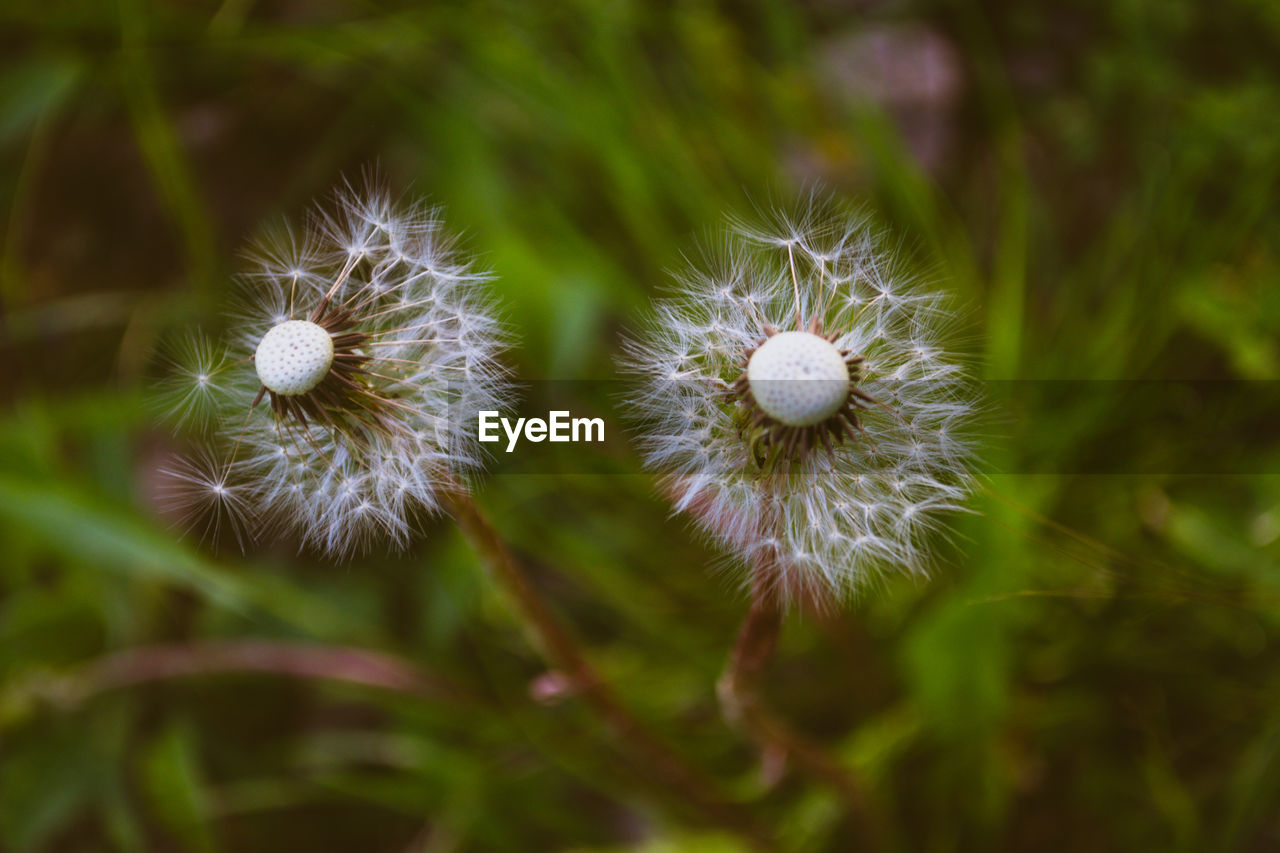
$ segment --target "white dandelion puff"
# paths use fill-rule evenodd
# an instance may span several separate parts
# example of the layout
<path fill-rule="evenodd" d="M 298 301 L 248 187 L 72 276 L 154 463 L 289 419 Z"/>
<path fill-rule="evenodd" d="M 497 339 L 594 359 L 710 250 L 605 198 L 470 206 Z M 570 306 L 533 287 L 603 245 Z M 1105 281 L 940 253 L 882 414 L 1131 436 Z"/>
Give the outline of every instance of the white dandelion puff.
<path fill-rule="evenodd" d="M 924 574 L 932 564 L 930 542 L 948 514 L 962 509 L 972 488 L 970 427 L 975 413 L 974 388 L 963 367 L 943 345 L 955 317 L 943 295 L 918 288 L 867 221 L 829 201 L 812 198 L 799 216 L 773 215 L 763 227 L 734 222 L 722 243 L 704 254 L 705 262 L 682 273 L 674 295 L 658 303 L 646 334 L 628 344 L 626 366 L 643 378 L 630 407 L 642 426 L 645 463 L 662 474 L 677 511 L 685 512 L 732 553 L 758 569 L 765 565 L 779 594 L 816 593 L 822 601 L 852 596 L 889 572 Z"/>
<path fill-rule="evenodd" d="M 194 337 L 161 389 L 161 406 L 179 421 L 199 427 L 221 462 L 211 469 L 235 491 L 234 511 L 225 518 L 259 530 L 271 527 L 293 532 L 305 544 L 337 557 L 382 544 L 405 546 L 422 514 L 436 511 L 445 492 L 458 489 L 484 458 L 470 427 L 480 409 L 497 409 L 509 400 L 510 383 L 498 358 L 507 340 L 483 286 L 490 276 L 473 269 L 444 231 L 437 209 L 398 203 L 380 189 L 353 190 L 348 186 L 337 193 L 334 207 L 319 209 L 303 231 L 277 227 L 254 246 L 229 313 L 229 344 Z M 191 464 L 170 466 L 170 477 L 190 489 L 201 482 Z"/>

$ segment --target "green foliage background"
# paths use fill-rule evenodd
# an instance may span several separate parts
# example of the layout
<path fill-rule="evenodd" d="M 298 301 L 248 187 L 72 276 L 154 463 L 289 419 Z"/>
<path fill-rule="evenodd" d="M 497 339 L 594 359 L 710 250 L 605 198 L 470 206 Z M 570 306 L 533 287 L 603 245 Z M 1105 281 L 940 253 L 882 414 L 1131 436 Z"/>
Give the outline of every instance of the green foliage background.
<path fill-rule="evenodd" d="M 243 556 L 181 540 L 156 510 L 154 469 L 173 440 L 150 423 L 142 400 L 157 339 L 195 323 L 212 324 L 242 243 L 270 218 L 296 215 L 344 175 L 376 162 L 393 187 L 431 196 L 491 269 L 520 342 L 510 359 L 522 379 L 608 378 L 622 329 L 634 326 L 699 235 L 735 212 L 817 183 L 865 205 L 967 308 L 981 371 L 992 379 L 1280 379 L 1280 246 L 1275 203 L 1280 156 L 1280 6 L 1260 0 L 1125 2 L 643 2 L 636 0 L 440 3 L 281 0 L 10 2 L 0 12 L 0 209 L 4 218 L 0 449 L 0 850 L 738 850 L 742 841 L 647 782 L 576 700 L 533 701 L 541 663 L 459 535 L 441 520 L 411 553 L 337 565 L 270 543 Z M 930 584 L 895 584 L 842 611 L 793 613 L 765 689 L 784 715 L 869 779 L 888 816 L 888 847 L 901 850 L 1268 850 L 1280 847 L 1280 478 L 1273 440 L 1246 446 L 1252 477 L 992 475 L 944 568 Z M 624 445 L 593 458 L 596 476 L 496 475 L 479 497 L 594 660 L 646 722 L 777 830 L 785 850 L 846 850 L 854 829 L 829 790 L 794 772 L 766 786 L 754 747 L 720 721 L 713 687 L 746 604 L 646 477 L 608 475 L 636 464 Z M 993 448 L 991 470 L 1071 470 L 1115 412 L 1086 409 L 1040 424 L 1021 446 Z M 266 673 L 209 659 L 230 640 L 318 657 L 326 673 L 362 650 L 407 679 L 400 687 Z M 180 649 L 193 672 L 141 678 L 146 652 Z M 911 89 L 931 61 L 953 85 Z"/>

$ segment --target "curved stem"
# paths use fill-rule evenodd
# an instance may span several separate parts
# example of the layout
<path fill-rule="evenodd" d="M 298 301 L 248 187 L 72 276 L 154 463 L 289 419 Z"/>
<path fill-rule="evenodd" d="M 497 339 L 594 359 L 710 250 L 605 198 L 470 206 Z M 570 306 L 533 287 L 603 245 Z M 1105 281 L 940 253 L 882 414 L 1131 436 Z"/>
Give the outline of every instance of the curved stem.
<path fill-rule="evenodd" d="M 591 711 L 600 719 L 637 767 L 643 768 L 650 782 L 660 786 L 666 795 L 680 798 L 717 824 L 735 831 L 762 849 L 771 847 L 770 835 L 743 807 L 727 799 L 710 780 L 665 743 L 658 739 L 626 708 L 590 662 L 575 639 L 531 583 L 525 571 L 474 501 L 460 488 L 451 492 L 447 503 L 452 516 L 497 583 L 503 588 L 534 644 L 549 665 L 566 677 Z"/>
<path fill-rule="evenodd" d="M 771 585 L 771 563 L 763 562 L 754 569 L 751 603 L 724 671 L 717 684 L 717 693 L 725 720 L 752 738 L 765 755 L 789 759 L 806 774 L 834 790 L 857 821 L 863 836 L 861 849 L 874 850 L 882 846 L 882 824 L 862 783 L 848 767 L 841 763 L 819 744 L 793 729 L 768 706 L 761 695 L 760 681 L 775 653 L 782 626 L 783 608 Z"/>
<path fill-rule="evenodd" d="M 39 682 L 31 691 L 61 705 L 74 706 L 104 692 L 159 681 L 219 674 L 257 673 L 307 680 L 331 680 L 434 699 L 468 699 L 459 688 L 397 656 L 352 647 L 254 639 L 190 642 L 136 647 L 110 653 L 81 666 L 71 674 Z"/>

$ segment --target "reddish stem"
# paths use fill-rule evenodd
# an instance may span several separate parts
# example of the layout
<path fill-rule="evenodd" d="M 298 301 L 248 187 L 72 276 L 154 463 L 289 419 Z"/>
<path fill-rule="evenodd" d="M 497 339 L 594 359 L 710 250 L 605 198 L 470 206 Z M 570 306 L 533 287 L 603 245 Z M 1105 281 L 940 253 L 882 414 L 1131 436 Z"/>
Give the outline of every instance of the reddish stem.
<path fill-rule="evenodd" d="M 767 760 L 789 759 L 807 775 L 833 789 L 841 798 L 850 814 L 854 816 L 862 833 L 862 850 L 874 850 L 882 846 L 882 824 L 863 785 L 852 770 L 837 760 L 817 742 L 794 730 L 768 706 L 761 694 L 761 680 L 775 653 L 782 626 L 783 609 L 772 584 L 772 562 L 762 562 L 753 573 L 751 603 L 724 671 L 716 687 L 723 715 L 729 724 L 741 730 L 755 741 Z"/>
<path fill-rule="evenodd" d="M 682 799 L 717 824 L 733 830 L 761 848 L 771 847 L 770 834 L 741 806 L 727 799 L 713 782 L 647 729 L 622 703 L 587 658 L 577 642 L 533 586 L 523 568 L 473 500 L 459 488 L 449 496 L 448 505 L 454 519 L 495 580 L 504 589 L 532 641 L 547 663 L 568 679 L 590 710 L 601 720 L 638 768 L 643 768 L 650 781 L 660 787 L 666 795 Z"/>
<path fill-rule="evenodd" d="M 261 640 L 200 641 L 198 642 L 138 647 L 108 654 L 85 665 L 50 690 L 51 698 L 74 704 L 100 693 L 156 681 L 213 674 L 252 672 L 312 680 L 327 679 L 433 698 L 445 696 L 458 697 L 461 691 L 437 678 L 428 675 L 410 663 L 394 656 L 350 647 Z"/>

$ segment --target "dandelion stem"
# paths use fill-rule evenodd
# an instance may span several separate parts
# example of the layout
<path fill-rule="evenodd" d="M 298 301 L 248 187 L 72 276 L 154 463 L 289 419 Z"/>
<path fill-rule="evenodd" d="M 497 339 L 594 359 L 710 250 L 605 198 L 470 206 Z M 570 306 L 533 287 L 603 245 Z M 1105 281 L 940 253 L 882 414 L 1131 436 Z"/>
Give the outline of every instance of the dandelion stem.
<path fill-rule="evenodd" d="M 819 744 L 793 729 L 768 706 L 761 694 L 760 681 L 775 653 L 782 626 L 783 608 L 771 583 L 772 567 L 771 559 L 756 566 L 753 574 L 751 603 L 724 671 L 717 684 L 717 693 L 726 722 L 751 737 L 765 755 L 790 759 L 805 774 L 834 790 L 840 797 L 849 813 L 856 819 L 862 835 L 860 850 L 873 850 L 882 848 L 882 822 L 874 810 L 864 785 L 849 768 L 841 763 Z"/>
<path fill-rule="evenodd" d="M 599 718 L 631 759 L 665 794 L 684 801 L 716 824 L 735 831 L 761 849 L 772 849 L 770 835 L 752 816 L 717 790 L 717 785 L 656 736 L 626 708 L 588 660 L 579 645 L 532 584 L 521 565 L 474 501 L 460 488 L 452 489 L 446 500 L 452 516 L 497 583 L 502 587 L 538 650 L 552 667 L 568 678 L 589 709 Z"/>

